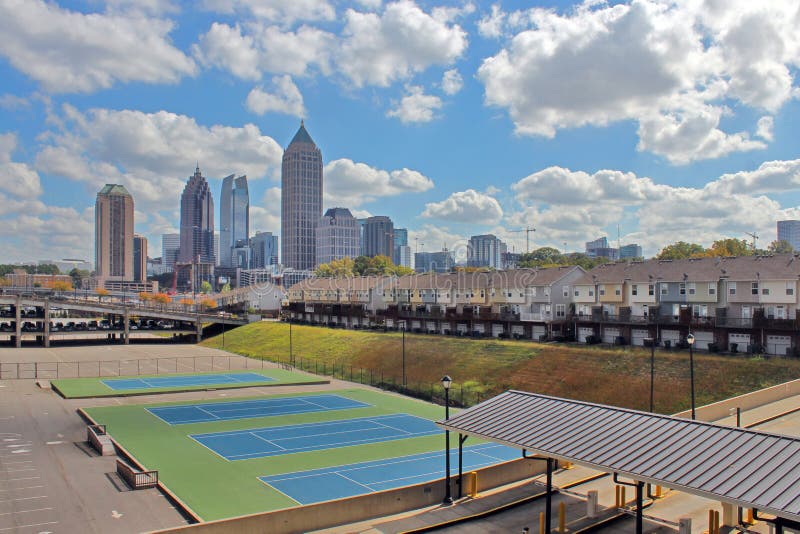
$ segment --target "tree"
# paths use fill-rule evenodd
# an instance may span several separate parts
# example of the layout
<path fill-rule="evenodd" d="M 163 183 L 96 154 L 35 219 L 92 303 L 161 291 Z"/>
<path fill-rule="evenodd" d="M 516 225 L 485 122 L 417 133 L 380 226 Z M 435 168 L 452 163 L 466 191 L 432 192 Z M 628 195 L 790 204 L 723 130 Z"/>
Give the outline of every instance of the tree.
<path fill-rule="evenodd" d="M 217 306 L 217 302 L 213 299 L 209 298 L 204 298 L 206 299 L 201 300 L 199 304 L 204 310 L 207 310 L 211 308 L 215 308 Z"/>
<path fill-rule="evenodd" d="M 165 293 L 157 293 L 152 296 L 152 300 L 156 303 L 162 306 L 169 303 L 171 299 L 169 295 Z"/>
<path fill-rule="evenodd" d="M 210 283 L 206 280 L 203 280 L 200 286 L 200 292 L 204 294 L 210 294 L 212 291 L 212 287 Z"/>
<path fill-rule="evenodd" d="M 222 287 L 220 291 L 223 292 L 229 292 L 231 291 L 231 287 L 229 283 L 225 283 Z"/>
<path fill-rule="evenodd" d="M 83 280 L 89 278 L 91 274 L 89 270 L 82 270 L 77 268 L 73 268 L 68 274 L 72 279 L 72 283 L 74 287 L 82 287 Z"/>
<path fill-rule="evenodd" d="M 684 241 L 679 241 L 663 248 L 656 257 L 656 259 L 665 260 L 674 260 L 691 258 L 696 257 L 701 257 L 705 255 L 706 251 L 701 245 L 694 243 L 688 243 Z"/>
<path fill-rule="evenodd" d="M 795 252 L 792 246 L 787 240 L 775 240 L 768 245 L 768 251 L 773 254 L 777 254 L 790 253 Z"/>
<path fill-rule="evenodd" d="M 52 283 L 51 288 L 56 291 L 72 291 L 73 289 L 71 282 L 58 280 Z"/>
<path fill-rule="evenodd" d="M 714 241 L 711 247 L 705 252 L 709 256 L 717 257 L 734 256 L 748 256 L 753 255 L 753 251 L 745 240 L 733 238 L 726 238 Z"/>
<path fill-rule="evenodd" d="M 192 299 L 186 298 L 182 298 L 179 302 L 185 309 L 189 307 L 190 306 L 194 305 L 194 301 Z"/>
<path fill-rule="evenodd" d="M 145 292 L 140 292 L 138 295 L 140 301 L 144 303 L 146 303 L 152 300 L 153 295 L 151 293 Z"/>
<path fill-rule="evenodd" d="M 97 288 L 95 291 L 100 301 L 102 301 L 104 296 L 105 297 L 110 296 L 110 292 L 104 288 Z"/>

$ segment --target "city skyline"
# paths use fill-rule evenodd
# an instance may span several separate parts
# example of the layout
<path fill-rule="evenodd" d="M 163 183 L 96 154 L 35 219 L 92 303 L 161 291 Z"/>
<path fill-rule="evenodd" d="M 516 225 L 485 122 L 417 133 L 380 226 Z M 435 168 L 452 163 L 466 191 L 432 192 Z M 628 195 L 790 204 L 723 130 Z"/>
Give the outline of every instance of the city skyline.
<path fill-rule="evenodd" d="M 227 10 L 212 2 L 193 10 L 179 0 L 142 3 L 32 0 L 17 7 L 0 2 L 5 40 L 0 46 L 0 135 L 1 255 L 10 262 L 55 257 L 92 258 L 93 196 L 106 182 L 124 185 L 137 200 L 136 232 L 148 238 L 150 250 L 161 250 L 160 235 L 178 232 L 177 190 L 199 159 L 216 196 L 222 179 L 232 172 L 249 177 L 252 229 L 280 233 L 280 167 L 282 151 L 300 119 L 305 118 L 326 158 L 323 208 L 347 206 L 357 218 L 386 214 L 429 252 L 446 246 L 464 260 L 470 235 L 494 234 L 516 252 L 525 251 L 525 234 L 511 231 L 535 226 L 532 245 L 581 250 L 583 242 L 602 235 L 641 245 L 647 257 L 676 236 L 705 245 L 720 237 L 746 238 L 749 231 L 760 234 L 762 246 L 773 239 L 777 220 L 800 219 L 800 158 L 797 147 L 799 45 L 792 2 L 728 2 L 713 13 L 710 8 L 643 0 L 634 3 L 504 2 L 493 5 L 458 2 L 362 2 L 349 5 L 316 0 L 304 11 L 287 6 L 261 11 L 242 1 Z M 750 25 L 764 28 L 764 42 L 738 39 Z M 592 27 L 580 40 L 570 37 Z"/>

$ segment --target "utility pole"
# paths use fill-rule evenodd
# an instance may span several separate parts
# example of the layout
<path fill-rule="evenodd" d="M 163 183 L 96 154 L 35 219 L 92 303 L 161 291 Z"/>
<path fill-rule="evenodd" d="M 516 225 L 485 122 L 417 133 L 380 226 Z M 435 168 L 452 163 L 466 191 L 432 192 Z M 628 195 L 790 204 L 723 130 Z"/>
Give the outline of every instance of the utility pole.
<path fill-rule="evenodd" d="M 759 237 L 756 232 L 751 233 L 749 232 L 745 232 L 746 234 L 752 238 L 751 246 L 754 251 L 756 250 L 756 244 Z"/>

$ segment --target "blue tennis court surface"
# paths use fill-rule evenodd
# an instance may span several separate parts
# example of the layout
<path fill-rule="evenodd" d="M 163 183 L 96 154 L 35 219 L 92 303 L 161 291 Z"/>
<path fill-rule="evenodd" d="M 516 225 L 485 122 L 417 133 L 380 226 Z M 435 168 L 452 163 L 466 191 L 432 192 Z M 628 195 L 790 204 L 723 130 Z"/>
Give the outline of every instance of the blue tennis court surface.
<path fill-rule="evenodd" d="M 240 383 L 273 382 L 274 378 L 255 373 L 231 373 L 221 374 L 189 375 L 181 375 L 145 378 L 115 379 L 102 380 L 102 383 L 113 390 L 135 390 L 174 387 L 181 387 L 227 385 Z"/>
<path fill-rule="evenodd" d="M 444 476 L 445 462 L 443 451 L 434 452 L 322 469 L 259 477 L 261 481 L 265 483 L 303 505 L 338 499 L 417 484 L 435 480 Z M 507 461 L 520 457 L 520 450 L 493 443 L 487 443 L 463 448 L 463 471 L 465 472 Z M 451 475 L 458 475 L 458 449 L 451 449 Z"/>
<path fill-rule="evenodd" d="M 194 404 L 158 407 L 146 409 L 151 413 L 171 425 L 238 419 L 285 415 L 301 413 L 348 409 L 366 407 L 371 405 L 341 396 L 331 394 L 315 395 L 262 399 L 243 401 Z"/>
<path fill-rule="evenodd" d="M 227 460 L 238 460 L 336 448 L 438 434 L 443 432 L 432 421 L 407 414 L 390 415 L 370 417 L 237 431 L 191 435 L 190 437 Z"/>

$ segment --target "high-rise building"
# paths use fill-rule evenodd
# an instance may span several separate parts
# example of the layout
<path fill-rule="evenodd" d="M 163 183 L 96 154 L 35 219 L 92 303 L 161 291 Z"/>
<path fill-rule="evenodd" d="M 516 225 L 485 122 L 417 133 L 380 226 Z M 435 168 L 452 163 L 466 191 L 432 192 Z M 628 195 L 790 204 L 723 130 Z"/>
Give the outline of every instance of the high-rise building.
<path fill-rule="evenodd" d="M 643 258 L 643 254 L 642 247 L 637 244 L 627 244 L 619 248 L 619 258 L 622 259 L 639 258 Z"/>
<path fill-rule="evenodd" d="M 282 166 L 281 213 L 281 257 L 284 267 L 299 270 L 312 270 L 316 265 L 316 227 L 322 214 L 323 169 L 321 152 L 305 129 L 303 120 L 300 127 L 283 154 Z"/>
<path fill-rule="evenodd" d="M 454 254 L 446 249 L 440 252 L 418 252 L 414 254 L 415 271 L 419 273 L 430 272 L 450 272 L 455 265 Z"/>
<path fill-rule="evenodd" d="M 319 221 L 316 232 L 316 259 L 318 265 L 346 257 L 355 258 L 360 255 L 361 248 L 360 225 L 347 208 L 329 208 Z"/>
<path fill-rule="evenodd" d="M 404 228 L 394 228 L 394 236 L 393 263 L 396 265 L 401 265 L 406 267 L 410 267 L 411 257 L 410 247 L 408 245 L 408 230 Z"/>
<path fill-rule="evenodd" d="M 239 262 L 234 259 L 234 249 L 246 248 L 249 235 L 249 196 L 248 185 L 246 176 L 235 177 L 231 175 L 223 179 L 220 198 L 219 245 L 218 265 L 225 267 L 237 267 Z M 247 251 L 239 251 L 239 256 L 246 255 Z"/>
<path fill-rule="evenodd" d="M 97 195 L 95 210 L 95 265 L 96 275 L 101 288 L 105 281 L 132 281 L 134 276 L 133 246 L 134 216 L 134 199 L 124 186 L 116 184 L 106 184 Z"/>
<path fill-rule="evenodd" d="M 177 263 L 180 246 L 180 233 L 171 233 L 169 234 L 162 234 L 162 263 L 167 271 L 168 272 L 173 271 L 176 261 Z"/>
<path fill-rule="evenodd" d="M 251 269 L 263 269 L 267 268 L 271 265 L 278 265 L 278 249 L 279 242 L 278 237 L 269 232 L 257 232 L 254 236 L 250 238 L 251 256 Z"/>
<path fill-rule="evenodd" d="M 592 241 L 585 243 L 585 252 L 588 257 L 600 257 L 607 258 L 611 260 L 616 260 L 620 258 L 619 249 L 609 246 L 607 237 L 602 237 Z"/>
<path fill-rule="evenodd" d="M 212 195 L 206 179 L 202 175 L 198 166 L 194 174 L 190 176 L 181 197 L 180 232 L 180 244 L 179 261 L 183 263 L 215 263 L 214 252 L 214 207 Z"/>
<path fill-rule="evenodd" d="M 786 220 L 777 222 L 777 239 L 787 241 L 796 251 L 800 251 L 800 220 Z"/>
<path fill-rule="evenodd" d="M 148 242 L 146 237 L 134 234 L 133 239 L 133 280 L 137 282 L 143 283 L 147 281 L 147 276 Z"/>
<path fill-rule="evenodd" d="M 374 216 L 366 219 L 363 236 L 364 242 L 364 255 L 370 257 L 382 255 L 392 258 L 394 250 L 394 228 L 392 220 L 386 216 Z"/>
<path fill-rule="evenodd" d="M 497 269 L 503 269 L 503 264 L 502 257 L 507 251 L 507 245 L 493 234 L 470 236 L 467 251 L 467 265 L 473 267 L 489 267 Z"/>
<path fill-rule="evenodd" d="M 180 247 L 178 259 L 180 263 L 192 264 L 194 290 L 198 289 L 202 281 L 213 282 L 215 260 L 214 219 L 214 205 L 211 191 L 206 180 L 202 175 L 198 166 L 194 174 L 190 176 L 181 197 L 180 232 Z"/>

